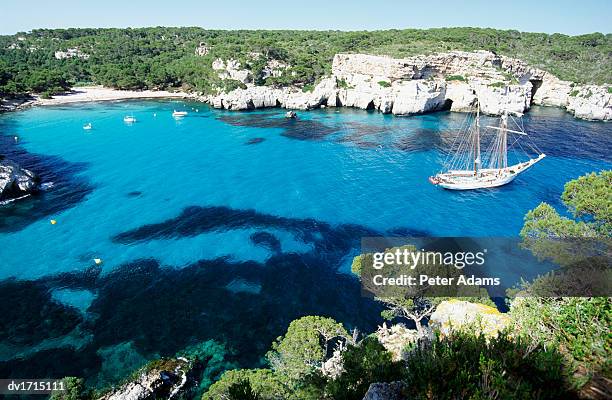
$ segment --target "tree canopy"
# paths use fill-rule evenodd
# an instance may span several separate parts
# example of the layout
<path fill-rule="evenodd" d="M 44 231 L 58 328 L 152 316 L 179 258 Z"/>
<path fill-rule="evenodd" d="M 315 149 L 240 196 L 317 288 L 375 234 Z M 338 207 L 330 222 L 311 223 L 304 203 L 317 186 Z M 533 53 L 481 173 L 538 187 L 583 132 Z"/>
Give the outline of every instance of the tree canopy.
<path fill-rule="evenodd" d="M 474 28 L 443 28 L 423 30 L 416 29 L 344 32 L 340 31 L 239 30 L 231 31 L 187 27 L 182 28 L 153 27 L 117 29 L 112 28 L 92 29 L 37 29 L 28 33 L 0 36 L 0 97 L 29 92 L 52 94 L 78 84 L 91 83 L 122 89 L 168 89 L 177 88 L 207 93 L 215 86 L 224 85 L 212 68 L 212 61 L 218 58 L 239 60 L 242 67 L 250 70 L 257 84 L 276 85 L 310 85 L 324 75 L 330 73 L 333 56 L 340 52 L 361 52 L 399 57 L 455 50 L 473 51 L 483 49 L 522 59 L 534 66 L 544 69 L 563 79 L 581 83 L 612 83 L 612 35 L 598 33 L 576 36 Z M 281 61 L 290 67 L 281 76 L 271 76 L 264 79 L 262 73 L 264 59 Z M 201 44 L 205 44 L 208 54 L 196 55 L 195 50 Z M 56 52 L 70 52 L 68 56 L 56 58 Z"/>

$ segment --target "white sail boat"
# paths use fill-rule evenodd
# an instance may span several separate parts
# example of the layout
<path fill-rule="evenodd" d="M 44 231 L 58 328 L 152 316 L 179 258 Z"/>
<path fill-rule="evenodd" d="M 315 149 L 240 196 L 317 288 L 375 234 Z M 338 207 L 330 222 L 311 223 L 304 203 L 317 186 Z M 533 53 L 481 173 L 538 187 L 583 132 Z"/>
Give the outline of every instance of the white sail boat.
<path fill-rule="evenodd" d="M 505 112 L 501 117 L 498 126 L 485 126 L 483 130 L 480 125 L 480 110 L 478 104 L 474 123 L 467 123 L 467 129 L 459 135 L 454 144 L 459 140 L 454 153 L 449 158 L 445 165 L 445 170 L 429 178 L 431 183 L 446 189 L 457 190 L 465 190 L 498 187 L 512 182 L 519 174 L 524 172 L 546 156 L 533 144 L 529 144 L 530 149 L 538 153 L 534 159 L 530 157 L 520 143 L 519 140 L 528 136 L 521 124 L 512 116 Z M 529 158 L 525 161 L 508 166 L 508 149 L 517 143 Z M 493 131 L 494 135 L 485 152 L 481 152 L 481 143 L 483 136 L 488 131 Z M 514 123 L 517 129 L 510 129 L 508 125 L 509 117 Z M 508 145 L 509 135 L 516 138 Z"/>

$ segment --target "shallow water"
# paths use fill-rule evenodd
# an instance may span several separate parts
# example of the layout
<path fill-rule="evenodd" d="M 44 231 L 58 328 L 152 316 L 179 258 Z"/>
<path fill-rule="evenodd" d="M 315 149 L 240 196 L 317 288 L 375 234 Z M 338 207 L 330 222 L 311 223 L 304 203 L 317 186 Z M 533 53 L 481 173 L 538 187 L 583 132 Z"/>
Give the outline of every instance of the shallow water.
<path fill-rule="evenodd" d="M 1 317 L 0 376 L 60 376 L 79 373 L 99 384 L 115 380 L 108 363 L 126 371 L 157 355 L 170 355 L 181 349 L 210 339 L 226 344 L 228 361 L 255 366 L 273 339 L 284 331 L 291 320 L 305 314 L 329 315 L 366 331 L 378 322 L 378 305 L 360 297 L 358 282 L 346 273 L 362 236 L 517 236 L 526 212 L 545 201 L 562 210 L 559 198 L 567 181 L 589 172 L 611 167 L 612 138 L 610 124 L 580 121 L 557 109 L 535 108 L 525 116 L 525 128 L 548 157 L 505 187 L 485 191 L 455 192 L 441 190 L 427 183 L 427 177 L 438 171 L 453 137 L 452 130 L 458 128 L 466 116 L 449 112 L 402 118 L 356 110 L 330 109 L 299 113 L 300 120 L 285 120 L 281 109 L 242 113 L 220 112 L 197 103 L 169 101 L 137 101 L 40 108 L 0 116 L 0 152 L 41 173 L 44 181 L 56 184 L 48 192 L 0 208 L 0 297 L 15 310 Z M 180 121 L 171 118 L 172 109 L 187 109 L 191 113 Z M 122 121 L 125 114 L 133 114 L 138 121 L 130 126 Z M 91 121 L 93 130 L 81 129 Z"/>

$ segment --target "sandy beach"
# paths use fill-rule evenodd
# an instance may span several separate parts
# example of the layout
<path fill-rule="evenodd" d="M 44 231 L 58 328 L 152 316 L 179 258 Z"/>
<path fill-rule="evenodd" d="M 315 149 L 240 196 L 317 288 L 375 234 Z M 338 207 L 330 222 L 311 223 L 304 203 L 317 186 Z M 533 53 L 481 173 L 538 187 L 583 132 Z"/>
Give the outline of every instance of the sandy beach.
<path fill-rule="evenodd" d="M 101 86 L 89 86 L 73 88 L 71 92 L 64 94 L 56 95 L 49 99 L 37 98 L 32 105 L 40 105 L 44 106 L 51 105 L 57 105 L 82 102 L 110 101 L 132 99 L 167 98 L 191 98 L 196 96 L 183 92 L 156 91 L 148 90 L 139 91 L 127 90 L 118 90 Z"/>

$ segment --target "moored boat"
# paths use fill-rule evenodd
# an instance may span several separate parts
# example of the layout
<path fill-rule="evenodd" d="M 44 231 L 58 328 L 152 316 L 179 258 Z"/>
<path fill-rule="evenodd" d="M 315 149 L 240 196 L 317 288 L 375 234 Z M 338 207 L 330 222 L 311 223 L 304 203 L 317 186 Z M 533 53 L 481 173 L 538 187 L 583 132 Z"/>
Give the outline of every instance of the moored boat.
<path fill-rule="evenodd" d="M 178 111 L 174 110 L 172 114 L 173 117 L 178 118 L 186 116 L 189 113 L 186 111 Z"/>
<path fill-rule="evenodd" d="M 124 117 L 123 120 L 125 123 L 132 123 L 136 122 L 136 118 L 135 117 L 131 115 L 128 115 Z"/>
<path fill-rule="evenodd" d="M 480 124 L 480 110 L 477 104 L 476 116 L 472 124 L 467 124 L 467 129 L 459 134 L 454 143 L 454 151 L 445 164 L 445 170 L 429 178 L 430 183 L 446 189 L 457 190 L 466 190 L 498 187 L 510 183 L 520 174 L 524 172 L 543 159 L 545 155 L 532 143 L 527 143 L 528 148 L 536 153 L 535 157 L 530 156 L 520 143 L 519 138 L 528 136 L 521 123 L 507 113 L 502 114 L 498 126 L 486 126 L 482 130 Z M 516 143 L 527 156 L 528 160 L 508 165 L 508 150 Z M 483 134 L 488 131 L 494 132 L 493 138 L 489 142 L 485 152 L 481 152 L 481 145 L 483 141 Z M 519 135 L 508 147 L 508 134 Z M 509 129 L 508 124 L 509 118 L 516 124 L 516 129 Z"/>

